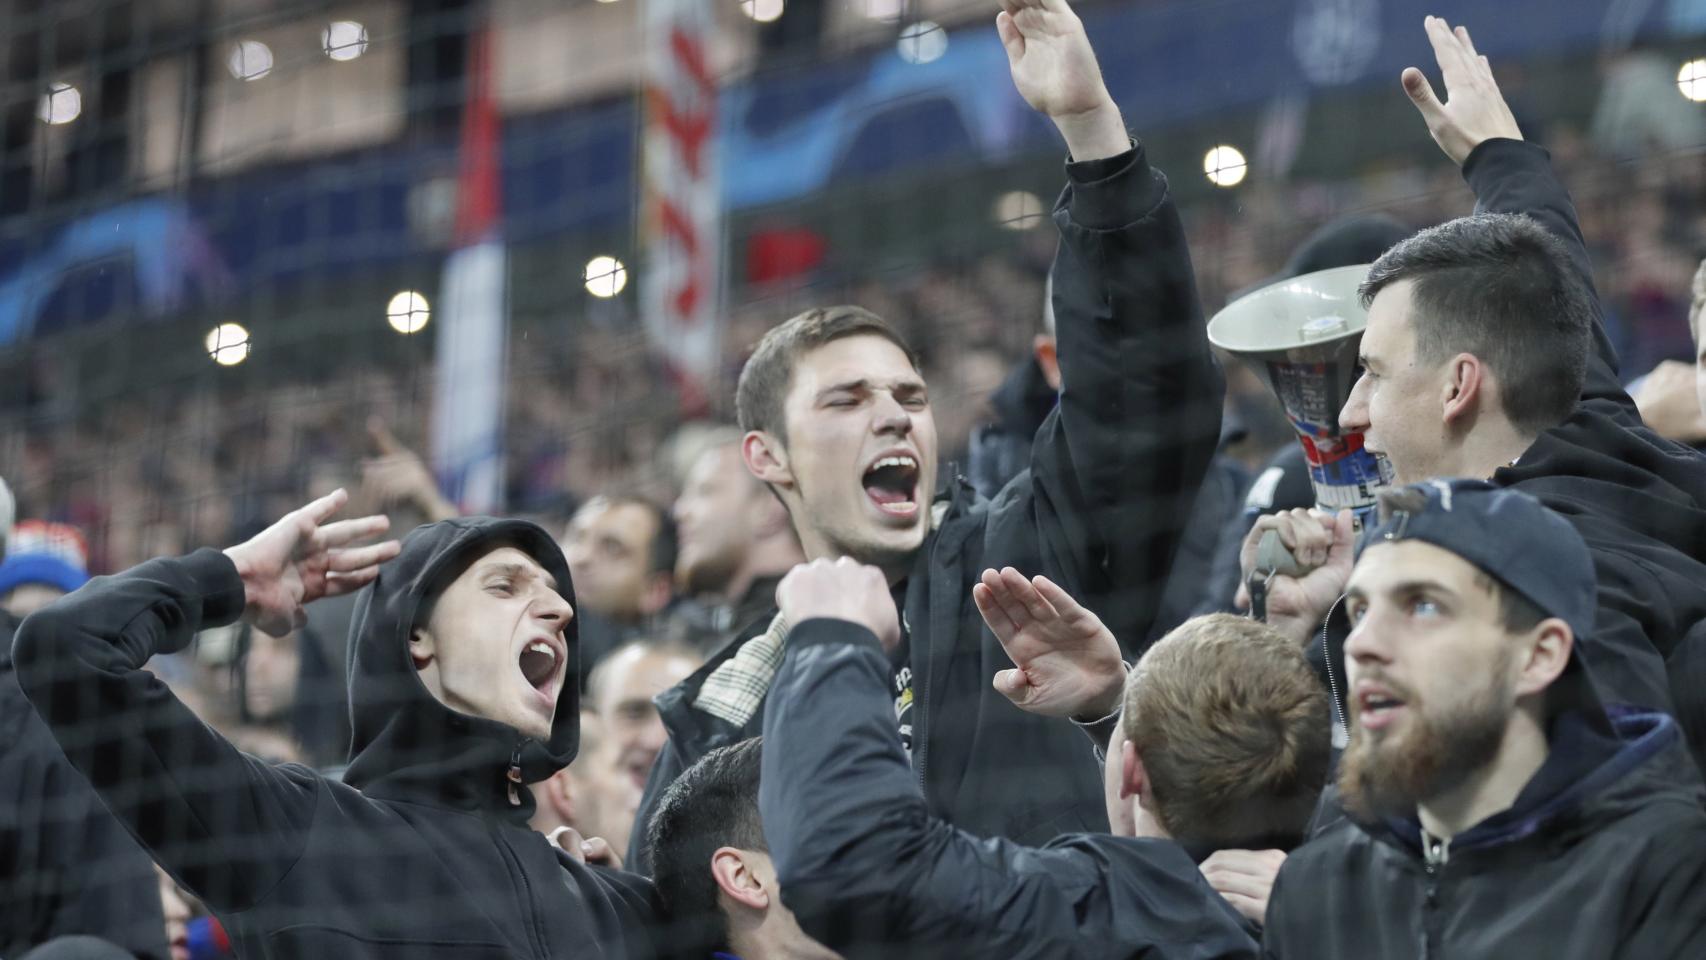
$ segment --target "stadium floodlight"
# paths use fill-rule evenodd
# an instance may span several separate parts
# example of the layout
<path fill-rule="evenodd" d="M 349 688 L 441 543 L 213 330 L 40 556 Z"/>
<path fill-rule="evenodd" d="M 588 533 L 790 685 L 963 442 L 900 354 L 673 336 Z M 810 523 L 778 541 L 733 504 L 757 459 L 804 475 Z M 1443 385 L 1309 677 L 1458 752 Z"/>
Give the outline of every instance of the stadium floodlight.
<path fill-rule="evenodd" d="M 1706 59 L 1695 59 L 1682 64 L 1677 76 L 1677 84 L 1684 97 L 1693 102 L 1706 102 Z"/>
<path fill-rule="evenodd" d="M 614 257 L 602 255 L 591 258 L 586 265 L 583 272 L 583 278 L 586 290 L 595 297 L 602 298 L 614 297 L 627 286 L 627 271 L 625 265 Z"/>
<path fill-rule="evenodd" d="M 209 331 L 204 341 L 208 356 L 221 366 L 233 366 L 241 363 L 248 358 L 251 351 L 250 333 L 240 324 L 227 322 L 220 324 Z"/>
<path fill-rule="evenodd" d="M 762 23 L 770 23 L 780 18 L 785 8 L 785 0 L 741 0 L 740 6 L 743 13 L 752 20 Z"/>
<path fill-rule="evenodd" d="M 274 63 L 272 51 L 266 44 L 255 40 L 245 40 L 233 45 L 228 61 L 228 69 L 235 78 L 246 81 L 258 80 L 270 74 Z"/>
<path fill-rule="evenodd" d="M 366 51 L 368 44 L 368 34 L 364 25 L 354 21 L 341 20 L 329 23 L 322 32 L 322 44 L 325 54 L 334 61 L 348 61 L 358 58 Z"/>
<path fill-rule="evenodd" d="M 1042 223 L 1045 217 L 1045 211 L 1042 200 L 1035 194 L 1028 191 L 1010 191 L 999 196 L 994 206 L 993 215 L 996 222 L 1005 229 L 1020 231 L 1032 228 Z"/>
<path fill-rule="evenodd" d="M 40 120 L 51 125 L 69 124 L 81 114 L 81 93 L 76 87 L 66 83 L 56 82 L 50 85 L 47 93 L 42 95 L 38 108 L 38 116 Z"/>
<path fill-rule="evenodd" d="M 387 322 L 396 332 L 407 335 L 417 333 L 427 325 L 430 319 L 430 305 L 424 295 L 415 291 L 406 290 L 397 293 L 389 300 L 386 311 Z"/>
<path fill-rule="evenodd" d="M 1234 187 L 1244 180 L 1248 172 L 1248 164 L 1244 155 L 1234 147 L 1227 145 L 1221 145 L 1213 148 L 1205 155 L 1203 169 L 1210 182 L 1219 187 L 1228 188 Z"/>
<path fill-rule="evenodd" d="M 948 36 L 939 24 L 926 20 L 920 20 L 907 25 L 902 29 L 897 45 L 898 52 L 902 59 L 911 64 L 924 64 L 937 60 L 945 53 L 948 46 Z"/>

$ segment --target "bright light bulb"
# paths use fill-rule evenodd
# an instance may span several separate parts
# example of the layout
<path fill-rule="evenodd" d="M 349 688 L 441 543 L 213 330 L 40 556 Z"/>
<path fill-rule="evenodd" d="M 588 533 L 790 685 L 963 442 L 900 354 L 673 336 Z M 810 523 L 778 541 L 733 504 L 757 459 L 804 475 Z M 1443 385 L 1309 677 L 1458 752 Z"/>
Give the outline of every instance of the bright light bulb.
<path fill-rule="evenodd" d="M 1221 145 L 1213 148 L 1205 155 L 1203 169 L 1211 183 L 1224 188 L 1236 186 L 1244 180 L 1248 172 L 1248 164 L 1243 154 L 1233 146 Z"/>
<path fill-rule="evenodd" d="M 939 59 L 946 51 L 948 44 L 947 34 L 938 24 L 927 20 L 921 20 L 910 24 L 902 29 L 897 45 L 898 52 L 902 59 L 913 64 L 924 64 Z"/>
<path fill-rule="evenodd" d="M 597 256 L 588 261 L 583 272 L 583 278 L 586 290 L 595 297 L 608 298 L 617 295 L 625 288 L 627 281 L 627 269 L 617 258 L 606 256 Z"/>
<path fill-rule="evenodd" d="M 38 118 L 44 122 L 53 125 L 69 123 L 81 114 L 81 94 L 77 88 L 67 83 L 56 82 L 50 84 L 48 92 L 43 95 L 38 106 Z"/>
<path fill-rule="evenodd" d="M 207 353 L 218 364 L 224 366 L 233 366 L 241 363 L 248 358 L 251 350 L 250 336 L 246 328 L 236 323 L 222 323 L 208 332 L 204 341 Z"/>
<path fill-rule="evenodd" d="M 770 23 L 778 19 L 784 11 L 785 5 L 784 0 L 741 0 L 741 9 L 744 14 L 755 21 L 762 23 Z"/>
<path fill-rule="evenodd" d="M 1019 231 L 1029 229 L 1041 223 L 1045 213 L 1041 199 L 1036 194 L 1026 191 L 1013 191 L 999 195 L 994 206 L 993 216 L 998 225 L 1010 230 Z"/>
<path fill-rule="evenodd" d="M 259 80 L 271 73 L 274 63 L 272 51 L 265 43 L 253 40 L 244 40 L 233 46 L 228 62 L 228 68 L 232 75 L 238 79 L 249 81 Z"/>
<path fill-rule="evenodd" d="M 329 58 L 338 61 L 346 61 L 358 58 L 366 51 L 368 43 L 368 35 L 364 24 L 352 21 L 333 21 L 322 32 L 322 42 L 323 50 Z"/>
<path fill-rule="evenodd" d="M 397 332 L 403 334 L 412 334 L 418 332 L 428 324 L 430 317 L 430 307 L 426 298 L 420 293 L 413 291 L 401 291 L 393 296 L 388 303 L 386 312 L 388 324 Z"/>
<path fill-rule="evenodd" d="M 1706 102 L 1706 59 L 1695 59 L 1683 64 L 1677 76 L 1677 84 L 1684 97 L 1695 102 Z"/>

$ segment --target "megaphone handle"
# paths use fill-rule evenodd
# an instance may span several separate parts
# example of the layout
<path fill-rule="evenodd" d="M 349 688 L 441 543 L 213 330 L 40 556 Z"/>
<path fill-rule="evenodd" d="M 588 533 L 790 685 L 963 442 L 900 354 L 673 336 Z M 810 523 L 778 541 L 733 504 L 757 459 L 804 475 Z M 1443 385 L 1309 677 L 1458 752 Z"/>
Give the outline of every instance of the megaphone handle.
<path fill-rule="evenodd" d="M 1267 587 L 1272 578 L 1278 574 L 1297 578 L 1307 572 L 1297 562 L 1295 557 L 1285 545 L 1276 530 L 1268 530 L 1259 541 L 1255 566 L 1246 585 L 1251 601 L 1251 615 L 1254 620 L 1265 621 Z"/>

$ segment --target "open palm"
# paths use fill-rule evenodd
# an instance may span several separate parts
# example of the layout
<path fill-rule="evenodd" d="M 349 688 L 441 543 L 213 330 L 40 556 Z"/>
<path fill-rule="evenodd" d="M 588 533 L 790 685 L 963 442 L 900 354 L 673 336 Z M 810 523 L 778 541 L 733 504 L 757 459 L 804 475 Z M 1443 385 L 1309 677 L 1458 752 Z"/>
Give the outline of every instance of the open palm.
<path fill-rule="evenodd" d="M 1092 49 L 1080 21 L 1065 0 L 1002 0 L 1003 12 L 997 16 L 997 29 L 1009 58 L 1011 74 L 1017 90 L 1032 108 L 1051 117 L 1064 117 L 1089 112 L 1107 103 L 1107 93 Z"/>
<path fill-rule="evenodd" d="M 973 590 L 973 600 L 1016 667 L 996 674 L 994 685 L 1020 708 L 1045 716 L 1098 719 L 1116 710 L 1126 673 L 1117 641 L 1097 617 L 1044 576 L 1027 579 L 1011 567 L 999 571 L 986 570 Z"/>
<path fill-rule="evenodd" d="M 245 618 L 262 631 L 280 637 L 303 623 L 305 605 L 322 597 L 352 592 L 378 576 L 378 565 L 398 554 L 399 546 L 394 540 L 363 547 L 348 547 L 352 543 L 386 531 L 390 521 L 381 515 L 326 524 L 348 499 L 346 492 L 341 489 L 293 511 L 246 542 L 225 550 L 243 580 L 245 591 Z"/>

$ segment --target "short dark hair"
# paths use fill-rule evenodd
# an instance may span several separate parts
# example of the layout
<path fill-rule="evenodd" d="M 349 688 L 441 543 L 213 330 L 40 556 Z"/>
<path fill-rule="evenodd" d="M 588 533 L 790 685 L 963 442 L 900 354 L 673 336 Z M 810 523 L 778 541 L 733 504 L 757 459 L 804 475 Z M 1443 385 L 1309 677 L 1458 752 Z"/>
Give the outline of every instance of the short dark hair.
<path fill-rule="evenodd" d="M 799 357 L 830 342 L 858 335 L 872 335 L 882 337 L 902 349 L 915 371 L 920 367 L 917 355 L 897 330 L 876 314 L 857 306 L 841 305 L 808 310 L 771 329 L 760 341 L 743 367 L 737 384 L 736 403 L 739 426 L 744 431 L 764 431 L 786 441 L 784 406 L 792 381 L 793 366 Z"/>
<path fill-rule="evenodd" d="M 649 546 L 650 558 L 647 571 L 654 574 L 663 573 L 673 575 L 678 547 L 678 538 L 675 523 L 670 511 L 651 500 L 631 494 L 616 493 L 612 494 L 601 494 L 582 504 L 582 508 L 596 502 L 602 502 L 610 507 L 625 506 L 639 507 L 655 520 L 654 534 Z"/>
<path fill-rule="evenodd" d="M 1374 264 L 1360 291 L 1366 307 L 1381 290 L 1404 280 L 1413 281 L 1413 321 L 1419 360 L 1438 363 L 1461 351 L 1477 355 L 1500 379 L 1505 413 L 1518 429 L 1534 435 L 1567 419 L 1580 400 L 1597 308 L 1592 292 L 1574 270 L 1565 245 L 1532 218 L 1514 214 L 1476 214 L 1430 228 L 1393 247 Z"/>
<path fill-rule="evenodd" d="M 1179 842 L 1229 847 L 1258 842 L 1288 848 L 1302 842 L 1329 774 L 1330 762 L 1329 697 L 1301 648 L 1264 623 L 1228 614 L 1211 614 L 1190 619 L 1155 643 L 1132 670 L 1125 689 L 1122 728 L 1139 754 L 1153 794 L 1157 818 Z"/>
<path fill-rule="evenodd" d="M 680 956 L 728 949 L 728 926 L 719 904 L 719 887 L 710 869 L 714 852 L 723 846 L 768 853 L 758 806 L 761 759 L 761 738 L 754 738 L 710 752 L 686 771 L 665 791 L 646 829 L 646 845 L 653 868 L 653 878 L 670 924 L 670 942 L 693 945 L 691 950 L 676 950 Z"/>

